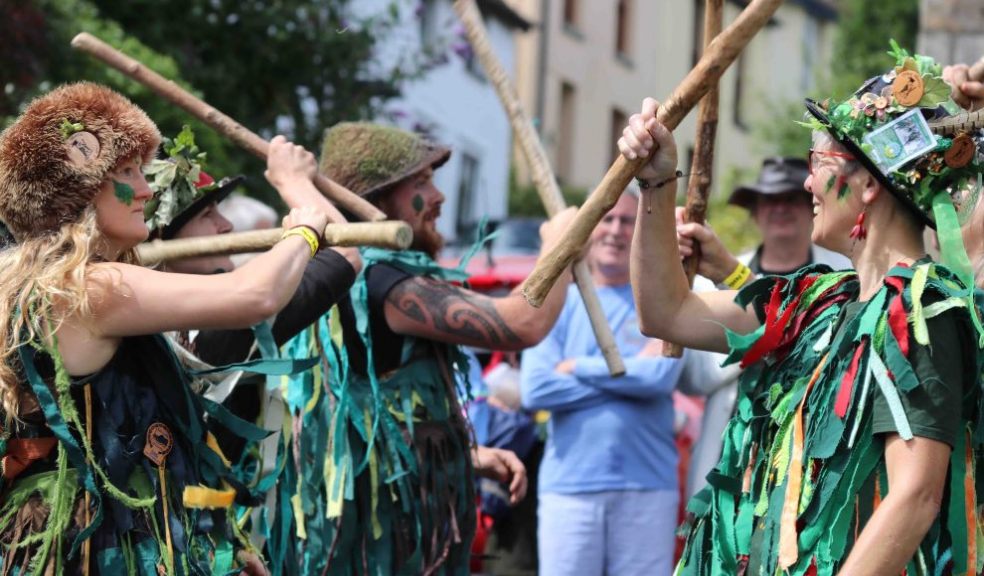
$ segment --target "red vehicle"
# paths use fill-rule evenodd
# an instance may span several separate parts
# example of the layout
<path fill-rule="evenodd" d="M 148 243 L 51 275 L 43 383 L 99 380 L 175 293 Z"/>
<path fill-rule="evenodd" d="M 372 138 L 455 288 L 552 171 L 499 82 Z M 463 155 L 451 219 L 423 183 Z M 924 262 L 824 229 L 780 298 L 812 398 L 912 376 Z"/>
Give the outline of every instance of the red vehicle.
<path fill-rule="evenodd" d="M 490 222 L 490 229 L 494 231 L 495 237 L 477 254 L 471 260 L 466 268 L 469 275 L 469 283 L 472 289 L 491 295 L 498 295 L 511 290 L 523 282 L 528 275 L 533 270 L 540 247 L 539 227 L 545 220 L 541 218 L 512 218 L 499 222 Z M 440 260 L 441 265 L 448 267 L 457 267 L 463 254 L 474 240 L 475 232 L 460 235 L 467 239 L 461 243 L 453 243 L 446 248 L 443 256 Z"/>

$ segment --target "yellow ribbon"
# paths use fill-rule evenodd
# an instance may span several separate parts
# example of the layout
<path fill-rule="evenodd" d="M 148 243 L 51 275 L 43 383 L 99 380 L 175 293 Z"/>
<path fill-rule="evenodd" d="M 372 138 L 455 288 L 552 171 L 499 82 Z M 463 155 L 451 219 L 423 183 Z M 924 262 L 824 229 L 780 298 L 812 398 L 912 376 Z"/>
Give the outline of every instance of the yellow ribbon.
<path fill-rule="evenodd" d="M 825 354 L 811 377 L 797 410 L 793 425 L 793 443 L 791 460 L 789 466 L 787 486 L 781 518 L 779 548 L 779 566 L 785 571 L 798 560 L 798 537 L 796 527 L 803 473 L 804 432 L 803 415 L 803 410 L 812 388 L 819 377 L 827 359 L 827 354 Z"/>

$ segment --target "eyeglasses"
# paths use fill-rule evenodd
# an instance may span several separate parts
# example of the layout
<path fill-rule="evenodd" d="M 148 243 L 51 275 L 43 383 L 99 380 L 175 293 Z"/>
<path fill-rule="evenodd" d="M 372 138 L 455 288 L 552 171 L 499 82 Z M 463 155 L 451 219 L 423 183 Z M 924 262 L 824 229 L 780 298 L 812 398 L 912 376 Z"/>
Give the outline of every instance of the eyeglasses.
<path fill-rule="evenodd" d="M 848 153 L 826 150 L 817 150 L 810 148 L 808 156 L 808 164 L 809 174 L 813 175 L 816 168 L 815 164 L 817 156 L 825 156 L 849 159 L 853 160 L 854 156 Z"/>

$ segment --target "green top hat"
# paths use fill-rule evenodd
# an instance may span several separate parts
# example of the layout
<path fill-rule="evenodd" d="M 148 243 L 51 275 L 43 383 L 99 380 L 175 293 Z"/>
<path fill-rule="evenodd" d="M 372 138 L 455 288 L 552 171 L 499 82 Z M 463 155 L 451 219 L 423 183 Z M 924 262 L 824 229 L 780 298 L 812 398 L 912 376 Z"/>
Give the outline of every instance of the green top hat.
<path fill-rule="evenodd" d="M 926 225 L 937 228 L 934 203 L 938 194 L 943 193 L 959 201 L 955 207 L 961 218 L 966 218 L 979 195 L 984 164 L 981 153 L 984 135 L 973 122 L 961 122 L 967 115 L 950 97 L 951 87 L 941 78 L 942 67 L 930 57 L 910 54 L 892 41 L 890 54 L 897 64 L 885 74 L 868 79 L 848 100 L 840 102 L 806 100 L 806 108 L 813 118 L 812 127 L 826 131 L 846 148 L 855 158 L 897 198 L 920 216 Z M 967 198 L 961 196 L 969 186 L 972 190 Z"/>

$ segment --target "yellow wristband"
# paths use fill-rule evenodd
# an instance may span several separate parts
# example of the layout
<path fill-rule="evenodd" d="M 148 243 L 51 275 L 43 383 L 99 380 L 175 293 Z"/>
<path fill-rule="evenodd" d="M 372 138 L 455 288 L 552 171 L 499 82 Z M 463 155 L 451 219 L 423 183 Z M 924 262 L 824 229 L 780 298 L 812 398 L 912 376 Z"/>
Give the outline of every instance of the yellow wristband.
<path fill-rule="evenodd" d="M 312 259 L 316 255 L 319 248 L 319 240 L 311 229 L 304 225 L 293 227 L 285 231 L 280 239 L 282 240 L 290 236 L 300 236 L 307 242 L 311 250 L 311 255 Z"/>
<path fill-rule="evenodd" d="M 723 283 L 730 288 L 736 290 L 742 287 L 748 280 L 752 273 L 751 269 L 746 265 L 740 262 L 739 262 L 734 271 L 725 279 Z"/>

